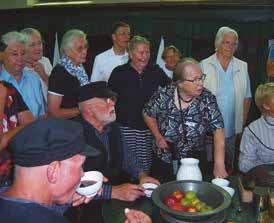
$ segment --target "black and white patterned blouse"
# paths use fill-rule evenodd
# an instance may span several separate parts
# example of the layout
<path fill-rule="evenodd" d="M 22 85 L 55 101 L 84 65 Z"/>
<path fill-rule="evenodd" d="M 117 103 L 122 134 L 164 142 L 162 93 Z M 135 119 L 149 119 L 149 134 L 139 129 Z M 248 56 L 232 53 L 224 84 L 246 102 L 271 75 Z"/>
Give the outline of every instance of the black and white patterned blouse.
<path fill-rule="evenodd" d="M 149 102 L 145 106 L 143 112 L 147 115 L 156 119 L 161 133 L 167 141 L 173 142 L 174 147 L 173 156 L 177 159 L 185 157 L 189 151 L 199 151 L 205 149 L 205 141 L 207 133 L 212 132 L 219 128 L 223 128 L 224 126 L 222 117 L 217 104 L 215 96 L 211 94 L 208 90 L 204 89 L 200 96 L 194 98 L 188 107 L 180 111 L 175 104 L 175 94 L 176 86 L 172 84 L 158 90 L 151 98 Z M 172 153 L 168 150 L 162 149 L 158 149 L 155 142 L 153 148 L 157 156 L 165 162 L 170 163 L 172 159 Z"/>

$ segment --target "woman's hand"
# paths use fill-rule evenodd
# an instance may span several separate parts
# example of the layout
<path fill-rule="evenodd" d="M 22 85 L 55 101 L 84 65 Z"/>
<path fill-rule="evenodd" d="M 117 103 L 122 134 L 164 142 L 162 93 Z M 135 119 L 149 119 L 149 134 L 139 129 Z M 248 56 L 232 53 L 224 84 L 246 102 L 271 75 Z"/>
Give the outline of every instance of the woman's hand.
<path fill-rule="evenodd" d="M 156 140 L 156 144 L 158 148 L 164 149 L 168 149 L 169 147 L 169 146 L 165 138 L 161 135 L 157 137 Z"/>
<path fill-rule="evenodd" d="M 152 223 L 152 220 L 151 219 L 148 215 L 141 211 L 130 209 L 126 208 L 125 211 L 126 218 L 125 223 Z"/>
<path fill-rule="evenodd" d="M 215 178 L 226 178 L 228 176 L 228 172 L 227 174 L 224 163 L 215 163 L 214 165 L 213 174 Z"/>

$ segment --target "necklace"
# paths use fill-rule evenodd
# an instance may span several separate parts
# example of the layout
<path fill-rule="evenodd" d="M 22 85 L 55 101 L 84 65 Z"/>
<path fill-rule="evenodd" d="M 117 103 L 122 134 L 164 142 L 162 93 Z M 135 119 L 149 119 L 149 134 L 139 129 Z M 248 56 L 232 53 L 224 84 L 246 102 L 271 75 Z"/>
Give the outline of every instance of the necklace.
<path fill-rule="evenodd" d="M 187 100 L 183 99 L 183 98 L 180 94 L 179 90 L 177 87 L 177 92 L 179 100 L 180 102 L 180 98 L 183 102 L 188 103 L 189 103 L 193 100 L 193 96 L 191 99 Z"/>

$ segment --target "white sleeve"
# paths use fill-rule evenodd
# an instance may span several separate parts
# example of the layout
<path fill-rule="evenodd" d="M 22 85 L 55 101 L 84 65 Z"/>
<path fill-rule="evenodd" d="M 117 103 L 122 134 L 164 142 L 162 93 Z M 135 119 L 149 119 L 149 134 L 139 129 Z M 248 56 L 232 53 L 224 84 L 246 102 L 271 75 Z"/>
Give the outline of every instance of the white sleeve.
<path fill-rule="evenodd" d="M 93 68 L 90 80 L 92 82 L 94 82 L 102 80 L 102 75 L 100 71 L 100 58 L 97 56 L 96 55 L 94 62 Z"/>

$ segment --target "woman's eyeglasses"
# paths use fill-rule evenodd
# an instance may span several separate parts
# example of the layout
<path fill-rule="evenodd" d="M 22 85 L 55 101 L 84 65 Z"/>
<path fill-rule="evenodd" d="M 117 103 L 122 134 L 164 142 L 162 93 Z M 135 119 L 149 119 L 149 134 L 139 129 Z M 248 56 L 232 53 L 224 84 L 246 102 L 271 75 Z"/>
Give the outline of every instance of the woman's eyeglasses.
<path fill-rule="evenodd" d="M 182 81 L 186 81 L 190 82 L 194 84 L 198 84 L 200 82 L 204 82 L 205 78 L 206 78 L 206 74 L 202 74 L 201 77 L 191 80 L 187 79 L 182 79 Z"/>

